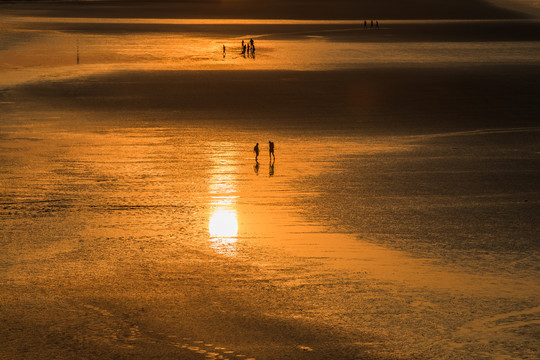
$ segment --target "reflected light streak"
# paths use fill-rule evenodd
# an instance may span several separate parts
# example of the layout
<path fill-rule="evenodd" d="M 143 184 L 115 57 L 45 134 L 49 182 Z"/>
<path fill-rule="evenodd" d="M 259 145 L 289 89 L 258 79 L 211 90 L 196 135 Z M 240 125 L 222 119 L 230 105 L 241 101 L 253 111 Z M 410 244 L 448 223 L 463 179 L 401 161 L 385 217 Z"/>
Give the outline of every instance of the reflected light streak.
<path fill-rule="evenodd" d="M 210 245 L 213 250 L 218 253 L 227 256 L 236 256 L 237 252 L 236 243 L 237 243 L 238 225 L 237 214 L 235 210 L 223 208 L 216 208 L 209 220 Z"/>
<path fill-rule="evenodd" d="M 235 154 L 230 151 L 232 144 L 225 142 L 213 144 L 212 148 L 216 149 L 217 153 L 212 158 L 214 165 L 210 170 L 209 194 L 211 197 L 210 204 L 212 211 L 208 223 L 208 229 L 210 237 L 210 245 L 213 250 L 220 254 L 228 256 L 236 256 L 237 252 L 238 221 L 236 208 L 237 192 L 237 178 L 238 170 L 233 161 Z"/>

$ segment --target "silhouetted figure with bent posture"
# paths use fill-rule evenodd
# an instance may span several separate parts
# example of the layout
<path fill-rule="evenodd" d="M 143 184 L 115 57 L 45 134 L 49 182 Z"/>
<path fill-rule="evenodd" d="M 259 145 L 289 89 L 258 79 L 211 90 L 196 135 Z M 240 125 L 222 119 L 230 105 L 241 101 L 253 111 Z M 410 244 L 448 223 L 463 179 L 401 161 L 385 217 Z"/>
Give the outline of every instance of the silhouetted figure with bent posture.
<path fill-rule="evenodd" d="M 269 141 L 269 157 L 274 159 L 275 161 L 274 147 L 274 143 L 271 141 Z"/>
<path fill-rule="evenodd" d="M 257 142 L 253 150 L 255 153 L 255 160 L 257 161 L 259 154 L 259 145 Z"/>

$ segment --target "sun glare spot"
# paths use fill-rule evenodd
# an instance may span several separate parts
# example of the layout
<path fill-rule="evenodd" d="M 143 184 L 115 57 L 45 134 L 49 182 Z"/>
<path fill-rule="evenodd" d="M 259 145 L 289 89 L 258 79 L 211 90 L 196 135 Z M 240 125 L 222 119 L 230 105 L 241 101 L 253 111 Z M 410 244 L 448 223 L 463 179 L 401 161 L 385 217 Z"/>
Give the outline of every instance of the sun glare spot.
<path fill-rule="evenodd" d="M 211 237 L 215 237 L 230 238 L 236 237 L 238 232 L 238 224 L 236 212 L 232 210 L 222 209 L 216 209 L 212 215 L 209 221 L 209 232 Z"/>

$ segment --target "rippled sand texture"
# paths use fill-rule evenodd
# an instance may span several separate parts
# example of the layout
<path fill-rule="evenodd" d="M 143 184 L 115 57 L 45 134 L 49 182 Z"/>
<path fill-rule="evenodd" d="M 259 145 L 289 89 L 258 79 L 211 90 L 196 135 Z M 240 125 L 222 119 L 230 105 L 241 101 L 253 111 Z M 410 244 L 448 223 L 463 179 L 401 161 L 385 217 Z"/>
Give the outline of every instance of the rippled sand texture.
<path fill-rule="evenodd" d="M 101 33 L 49 24 L 39 31 L 27 29 L 28 20 L 14 19 L 2 36 L 9 41 L 1 51 L 0 124 L 0 357 L 11 359 L 131 358 L 198 359 L 528 359 L 538 358 L 540 302 L 538 227 L 540 130 L 538 41 L 525 36 L 524 41 L 449 41 L 429 39 L 381 43 L 374 34 L 358 40 L 363 30 L 329 32 L 331 24 L 263 25 L 256 59 L 245 59 L 237 54 L 222 58 L 220 47 L 224 39 L 198 28 L 199 34 L 147 33 L 146 25 L 134 24 L 140 34 Z M 420 36 L 425 26 L 442 36 L 449 23 L 404 23 L 394 25 Z M 239 23 L 226 37 L 234 45 L 254 29 Z M 503 26 L 520 29 L 539 26 L 534 22 L 510 22 Z M 487 34 L 492 24 L 472 23 L 477 35 Z M 276 142 L 275 162 L 268 155 L 268 140 Z M 82 64 L 73 64 L 78 37 Z M 251 149 L 258 141 L 262 151 L 257 162 Z M 400 32 L 389 26 L 383 34 L 397 36 Z M 43 58 L 50 46 L 58 50 Z M 368 53 L 378 61 L 363 60 Z"/>

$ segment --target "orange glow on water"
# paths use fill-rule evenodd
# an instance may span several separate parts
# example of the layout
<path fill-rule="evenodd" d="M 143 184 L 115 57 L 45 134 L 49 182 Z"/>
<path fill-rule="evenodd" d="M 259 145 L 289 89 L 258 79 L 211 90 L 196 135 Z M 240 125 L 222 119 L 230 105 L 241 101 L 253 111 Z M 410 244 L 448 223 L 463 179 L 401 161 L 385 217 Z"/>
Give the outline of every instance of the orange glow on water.
<path fill-rule="evenodd" d="M 454 42 L 393 41 L 391 28 L 386 41 L 361 41 L 362 32 L 348 29 L 252 28 L 246 25 L 228 33 L 169 30 L 123 32 L 114 27 L 80 31 L 23 28 L 0 29 L 0 38 L 15 39 L 0 50 L 0 156 L 2 160 L 0 182 L 0 257 L 4 307 L 0 337 L 14 339 L 2 352 L 20 355 L 21 349 L 68 357 L 75 341 L 82 350 L 119 356 L 151 357 L 162 346 L 164 358 L 189 351 L 208 358 L 297 358 L 348 357 L 367 350 L 375 357 L 424 355 L 428 358 L 531 358 L 538 347 L 531 339 L 539 319 L 537 253 L 522 255 L 515 245 L 534 241 L 534 207 L 539 201 L 535 187 L 539 127 L 489 128 L 501 116 L 440 133 L 456 113 L 445 111 L 455 104 L 469 107 L 494 97 L 529 117 L 537 109 L 529 98 L 517 99 L 534 86 L 521 81 L 515 98 L 506 98 L 511 91 L 473 93 L 472 89 L 490 89 L 472 83 L 476 79 L 507 78 L 487 83 L 515 86 L 517 80 L 530 78 L 507 64 L 539 64 L 540 41 Z M 244 24 L 243 20 L 95 19 L 94 24 Z M 257 57 L 243 57 L 240 52 L 241 41 L 253 37 L 257 47 Z M 277 141 L 277 160 L 269 161 L 266 140 Z M 480 72 L 471 76 L 483 63 L 507 65 Z M 261 156 L 256 160 L 251 149 L 261 141 Z M 461 63 L 475 66 L 457 70 L 446 65 Z M 261 24 L 281 25 L 281 20 L 260 20 Z M 477 110 L 464 110 L 465 115 L 483 115 Z M 426 99 L 441 101 L 440 106 L 428 105 Z M 418 65 L 428 64 L 424 73 Z"/>

